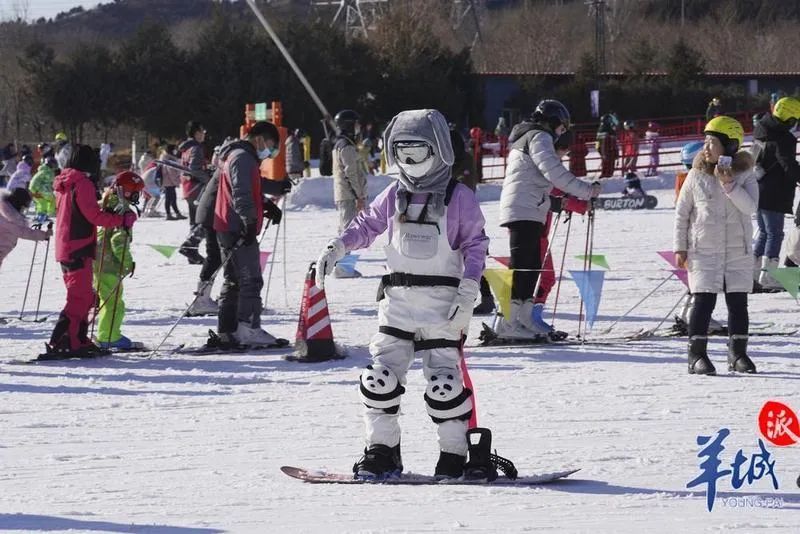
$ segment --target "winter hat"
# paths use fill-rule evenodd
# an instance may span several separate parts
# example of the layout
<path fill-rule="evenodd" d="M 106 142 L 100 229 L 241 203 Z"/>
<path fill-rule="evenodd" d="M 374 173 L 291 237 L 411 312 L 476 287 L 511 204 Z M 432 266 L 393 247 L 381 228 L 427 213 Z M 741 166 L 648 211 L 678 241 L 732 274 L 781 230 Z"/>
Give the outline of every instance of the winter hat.
<path fill-rule="evenodd" d="M 432 194 L 428 207 L 428 213 L 435 217 L 444 215 L 444 203 L 447 185 L 451 177 L 451 168 L 455 159 L 448 124 L 444 117 L 438 110 L 429 109 L 421 110 L 410 110 L 401 112 L 392 119 L 384 131 L 384 145 L 389 166 L 396 167 L 398 180 L 397 209 L 398 213 L 405 213 L 408 206 L 408 195 L 400 193 L 428 193 Z M 421 140 L 427 142 L 432 149 L 433 164 L 428 172 L 423 176 L 418 178 L 409 176 L 398 166 L 394 148 L 396 142 Z"/>
<path fill-rule="evenodd" d="M 24 188 L 15 188 L 10 192 L 5 194 L 5 198 L 16 210 L 21 212 L 24 209 L 30 206 L 32 199 L 30 192 Z"/>
<path fill-rule="evenodd" d="M 70 158 L 67 167 L 82 171 L 96 177 L 98 174 L 100 164 L 99 157 L 91 147 L 87 145 L 74 145 L 72 149 Z"/>

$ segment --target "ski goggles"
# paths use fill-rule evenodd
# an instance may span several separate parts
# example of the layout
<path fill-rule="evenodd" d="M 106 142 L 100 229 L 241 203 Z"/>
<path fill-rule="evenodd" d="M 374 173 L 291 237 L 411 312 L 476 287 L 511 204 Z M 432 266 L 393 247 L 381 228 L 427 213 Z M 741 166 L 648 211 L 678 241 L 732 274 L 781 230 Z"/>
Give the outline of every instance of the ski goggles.
<path fill-rule="evenodd" d="M 419 164 L 434 156 L 433 148 L 428 142 L 422 141 L 395 141 L 392 147 L 394 157 L 399 163 L 408 164 Z"/>

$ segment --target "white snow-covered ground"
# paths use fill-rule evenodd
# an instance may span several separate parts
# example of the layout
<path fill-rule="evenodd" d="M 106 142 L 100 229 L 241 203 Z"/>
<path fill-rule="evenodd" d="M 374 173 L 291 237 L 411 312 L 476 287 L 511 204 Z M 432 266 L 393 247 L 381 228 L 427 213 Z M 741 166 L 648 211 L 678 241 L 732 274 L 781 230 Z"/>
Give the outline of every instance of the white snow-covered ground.
<path fill-rule="evenodd" d="M 533 488 L 449 487 L 315 486 L 288 478 L 278 470 L 284 464 L 348 472 L 362 450 L 358 374 L 368 360 L 366 345 L 376 326 L 375 293 L 384 260 L 381 240 L 360 255 L 361 280 L 329 280 L 327 294 L 336 342 L 348 346 L 351 355 L 343 361 L 311 365 L 285 362 L 279 354 L 220 356 L 162 355 L 149 360 L 131 355 L 92 360 L 15 366 L 10 360 L 35 356 L 47 339 L 65 295 L 51 251 L 42 300 L 45 323 L 12 321 L 0 327 L 0 531 L 153 532 L 183 533 L 240 532 L 679 532 L 796 533 L 800 531 L 800 445 L 782 448 L 769 445 L 780 487 L 776 492 L 765 478 L 733 491 L 729 477 L 718 482 L 719 498 L 709 514 L 702 489 L 687 491 L 686 484 L 700 473 L 697 437 L 730 428 L 721 459 L 725 468 L 740 447 L 748 456 L 757 450 L 757 415 L 765 400 L 778 399 L 800 411 L 800 361 L 797 336 L 753 338 L 750 351 L 760 370 L 756 376 L 736 376 L 726 373 L 724 339 L 715 337 L 710 349 L 721 376 L 697 377 L 686 374 L 685 339 L 656 339 L 612 345 L 520 348 L 467 348 L 466 356 L 476 391 L 479 422 L 494 432 L 494 447 L 527 474 L 580 466 L 581 471 L 562 483 Z M 666 176 L 655 211 L 597 212 L 594 254 L 605 254 L 610 266 L 594 331 L 597 335 L 666 276 L 668 266 L 655 252 L 671 248 L 673 192 Z M 144 218 L 135 228 L 136 275 L 124 283 L 129 312 L 123 331 L 151 345 L 159 341 L 192 296 L 199 268 L 188 264 L 177 254 L 168 260 L 144 244 L 178 244 L 186 232 L 186 223 Z M 275 335 L 293 338 L 306 270 L 336 229 L 336 214 L 321 197 L 327 186 L 322 179 L 301 185 L 286 217 L 286 239 L 280 238 L 264 324 Z M 423 405 L 424 380 L 417 364 L 411 372 L 403 406 L 403 458 L 407 471 L 431 473 L 437 459 L 436 433 Z M 22 241 L 2 266 L 1 316 L 18 316 L 34 244 Z M 779 331 L 798 328 L 798 304 L 788 294 L 751 296 L 751 321 Z M 656 326 L 685 290 L 673 279 L 614 329 L 620 333 Z M 498 226 L 498 186 L 486 186 L 481 193 L 493 255 L 508 256 L 506 232 Z M 575 333 L 579 299 L 572 280 L 562 284 L 556 327 Z M 200 344 L 215 318 L 184 319 L 166 344 Z M 586 223 L 576 215 L 567 249 L 567 268 L 581 269 Z M 565 247 L 565 225 L 556 233 L 555 252 Z M 469 345 L 473 345 L 482 319 L 474 317 Z M 275 234 L 271 229 L 261 248 L 271 250 Z M 773 497 L 781 497 L 782 508 L 763 507 Z M 715 316 L 725 319 L 724 303 L 720 302 Z M 37 281 L 42 265 L 37 259 L 33 278 Z M 313 205 L 299 208 L 302 195 Z"/>

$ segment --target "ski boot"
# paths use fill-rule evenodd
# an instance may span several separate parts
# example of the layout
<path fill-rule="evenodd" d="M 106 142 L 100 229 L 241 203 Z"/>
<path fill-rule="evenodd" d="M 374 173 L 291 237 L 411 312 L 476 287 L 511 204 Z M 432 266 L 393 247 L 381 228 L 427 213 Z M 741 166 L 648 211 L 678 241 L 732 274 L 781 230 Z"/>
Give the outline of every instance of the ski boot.
<path fill-rule="evenodd" d="M 689 374 L 707 375 L 716 375 L 716 370 L 713 364 L 708 357 L 707 350 L 708 340 L 707 336 L 694 336 L 689 340 L 688 357 L 688 370 Z"/>
<path fill-rule="evenodd" d="M 241 351 L 244 347 L 239 341 L 234 334 L 228 333 L 220 333 L 218 334 L 212 330 L 208 331 L 209 336 L 207 341 L 203 348 L 212 351 Z"/>
<path fill-rule="evenodd" d="M 761 287 L 763 292 L 776 292 L 781 291 L 783 287 L 772 275 L 768 270 L 772 268 L 776 270 L 779 266 L 779 258 L 769 258 L 765 256 L 762 259 L 762 267 L 758 281 Z"/>
<path fill-rule="evenodd" d="M 478 305 L 473 309 L 473 315 L 483 316 L 491 314 L 495 309 L 495 305 L 492 297 L 487 298 L 483 297 Z"/>
<path fill-rule="evenodd" d="M 268 347 L 276 345 L 277 339 L 266 331 L 259 327 L 253 328 L 249 323 L 243 322 L 239 322 L 235 336 L 239 343 L 253 348 L 264 347 Z"/>
<path fill-rule="evenodd" d="M 402 475 L 403 467 L 401 459 L 400 446 L 390 447 L 386 445 L 379 444 L 375 444 L 364 450 L 364 454 L 358 462 L 353 465 L 354 479 L 373 480 L 379 481 L 394 478 L 398 478 Z"/>
<path fill-rule="evenodd" d="M 204 264 L 204 259 L 198 252 L 196 248 L 189 247 L 184 245 L 179 248 L 179 253 L 187 258 L 189 264 L 196 265 Z"/>
<path fill-rule="evenodd" d="M 135 342 L 123 335 L 118 340 L 111 342 L 101 342 L 95 339 L 95 344 L 104 350 L 119 351 L 129 351 L 142 350 L 144 347 L 143 343 L 139 342 Z"/>
<path fill-rule="evenodd" d="M 548 336 L 550 329 L 534 324 L 532 318 L 534 304 L 532 299 L 528 299 L 524 301 L 512 300 L 510 304 L 510 317 L 501 319 L 497 324 L 496 333 L 499 338 L 518 340 L 525 340 L 538 341 Z"/>
<path fill-rule="evenodd" d="M 192 304 L 189 307 L 186 314 L 188 316 L 196 316 L 217 315 L 218 311 L 218 305 L 217 301 L 213 300 L 210 295 L 213 287 L 213 279 L 209 281 L 199 281 L 197 286 L 196 297 Z"/>
<path fill-rule="evenodd" d="M 749 357 L 746 352 L 748 341 L 748 335 L 730 335 L 728 342 L 728 370 L 743 373 L 756 374 L 756 366 Z"/>

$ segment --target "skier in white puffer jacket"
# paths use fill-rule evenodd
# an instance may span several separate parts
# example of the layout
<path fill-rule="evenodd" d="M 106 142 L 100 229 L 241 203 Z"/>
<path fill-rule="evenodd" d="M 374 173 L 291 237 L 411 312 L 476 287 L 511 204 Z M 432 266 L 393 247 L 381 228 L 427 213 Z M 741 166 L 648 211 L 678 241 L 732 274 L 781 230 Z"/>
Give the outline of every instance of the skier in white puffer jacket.
<path fill-rule="evenodd" d="M 489 241 L 484 232 L 484 220 L 474 191 L 450 178 L 454 157 L 447 121 L 437 110 L 402 111 L 386 127 L 384 139 L 389 166 L 397 169 L 397 181 L 390 185 L 350 223 L 340 238 L 333 240 L 322 253 L 317 264 L 317 286 L 323 285 L 325 275 L 334 272 L 335 263 L 348 251 L 367 247 L 381 234 L 388 232 L 389 242 L 385 248 L 389 273 L 382 278 L 379 311 L 379 332 L 373 337 L 370 348 L 374 363 L 362 372 L 360 383 L 361 400 L 365 406 L 366 446 L 364 455 L 354 467 L 356 477 L 381 479 L 401 474 L 399 408 L 407 373 L 417 353 L 422 356 L 424 374 L 428 382 L 425 398 L 428 414 L 437 425 L 440 451 L 435 473 L 438 478 L 456 478 L 463 475 L 468 448 L 467 425 L 473 408 L 470 390 L 464 387 L 460 366 L 462 333 L 467 329 L 477 294 Z"/>
<path fill-rule="evenodd" d="M 500 225 L 508 228 L 510 245 L 510 268 L 514 269 L 509 317 L 505 317 L 498 325 L 497 334 L 502 337 L 524 339 L 547 335 L 550 331 L 532 319 L 534 308 L 534 291 L 542 266 L 542 257 L 540 246 L 550 205 L 550 193 L 554 186 L 566 193 L 582 199 L 596 198 L 601 192 L 601 185 L 579 179 L 564 167 L 555 149 L 555 140 L 570 128 L 570 114 L 560 102 L 553 100 L 543 100 L 538 104 L 529 121 L 525 121 L 515 126 L 509 139 L 511 149 L 508 159 L 508 171 L 504 179 L 500 202 Z"/>

